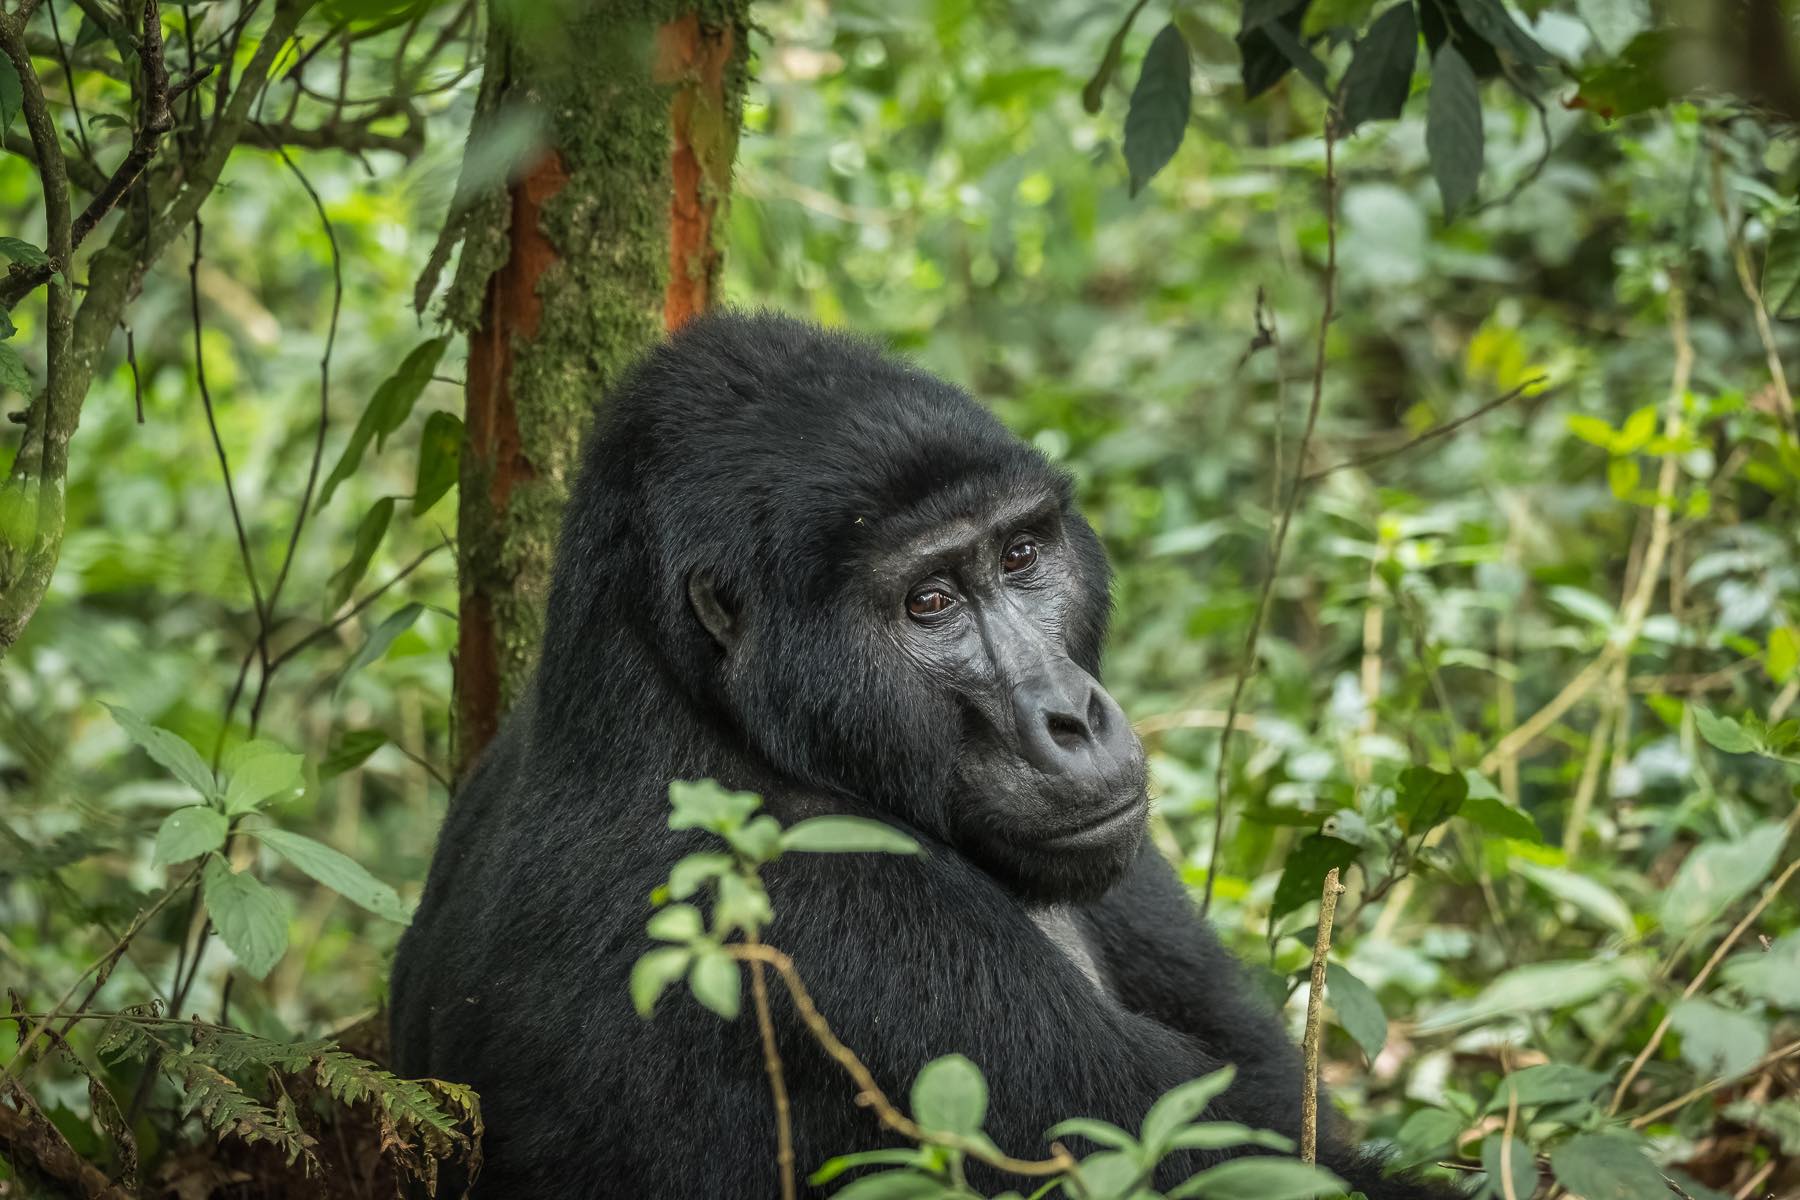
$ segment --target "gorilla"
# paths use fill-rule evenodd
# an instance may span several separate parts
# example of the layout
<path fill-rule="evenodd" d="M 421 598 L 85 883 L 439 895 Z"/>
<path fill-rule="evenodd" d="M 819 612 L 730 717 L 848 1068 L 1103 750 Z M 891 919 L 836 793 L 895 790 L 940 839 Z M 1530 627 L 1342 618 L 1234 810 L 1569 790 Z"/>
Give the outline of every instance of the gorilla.
<path fill-rule="evenodd" d="M 783 825 L 828 812 L 877 818 L 911 834 L 923 855 L 791 854 L 764 870 L 775 914 L 764 938 L 793 956 L 822 1013 L 890 1095 L 901 1098 L 928 1060 L 959 1051 L 984 1069 L 993 1095 L 986 1132 L 1011 1155 L 1043 1157 L 1045 1129 L 1073 1115 L 1134 1127 L 1164 1091 L 1230 1062 L 1237 1079 L 1206 1115 L 1298 1136 L 1301 1072 L 1297 1051 L 1196 910 L 1168 864 L 1146 843 L 1145 754 L 1098 671 L 1109 606 L 1109 566 L 1066 478 L 961 391 L 862 342 L 781 316 L 699 317 L 639 362 L 601 407 L 565 514 L 533 693 L 512 715 L 453 800 L 417 914 L 398 951 L 391 979 L 392 1040 L 399 1070 L 473 1084 L 488 1125 L 477 1196 L 763 1199 L 777 1194 L 775 1115 L 754 1020 L 723 1021 L 675 988 L 648 1022 L 632 1011 L 627 978 L 649 941 L 650 896 L 681 856 L 720 845 L 706 834 L 668 829 L 670 781 L 708 777 L 758 794 Z M 832 1156 L 895 1143 L 775 986 L 771 1001 L 802 1176 Z M 1420 1180 L 1388 1177 L 1325 1120 L 1319 1160 L 1374 1200 L 1424 1200 L 1456 1194 Z M 1156 1172 L 1164 1188 L 1232 1152 L 1183 1150 Z M 978 1168 L 971 1181 L 994 1190 L 1024 1182 Z"/>

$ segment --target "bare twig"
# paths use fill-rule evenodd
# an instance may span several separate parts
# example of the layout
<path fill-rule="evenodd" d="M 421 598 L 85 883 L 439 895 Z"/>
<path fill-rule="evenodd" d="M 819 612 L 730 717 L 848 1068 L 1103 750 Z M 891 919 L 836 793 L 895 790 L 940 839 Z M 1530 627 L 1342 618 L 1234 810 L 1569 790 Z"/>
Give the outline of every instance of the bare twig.
<path fill-rule="evenodd" d="M 1324 133 L 1324 202 L 1327 232 L 1327 257 L 1322 283 L 1322 307 L 1318 326 L 1309 410 L 1295 457 L 1294 476 L 1269 549 L 1269 561 L 1256 609 L 1246 639 L 1220 741 L 1215 782 L 1215 805 L 1212 840 L 1201 909 L 1202 915 L 1209 913 L 1223 841 L 1228 795 L 1230 745 L 1247 683 L 1255 668 L 1258 642 L 1268 613 L 1285 543 L 1302 488 L 1302 477 L 1322 404 L 1327 342 L 1335 311 L 1337 287 L 1337 181 L 1335 167 L 1336 117 L 1328 111 Z"/>
<path fill-rule="evenodd" d="M 1632 1119 L 1629 1126 L 1641 1129 L 1737 1079 L 1749 1076 L 1785 1060 L 1800 1054 L 1800 1041 L 1793 1041 L 1771 1052 L 1745 1070 L 1732 1075 L 1716 1078 L 1694 1088 L 1673 1100 Z"/>
<path fill-rule="evenodd" d="M 782 1200 L 795 1200 L 796 1194 L 790 1104 L 770 1010 L 763 962 L 755 961 L 750 964 L 752 996 L 764 1053 L 765 1070 L 769 1079 L 777 1126 L 777 1163 Z"/>
<path fill-rule="evenodd" d="M 1424 444 L 1446 436 L 1520 397 L 1529 389 L 1546 382 L 1547 376 L 1537 376 L 1523 382 L 1506 393 L 1483 404 L 1469 413 L 1436 426 L 1395 447 L 1339 462 L 1305 475 L 1300 482 L 1309 485 L 1341 470 L 1365 467 L 1408 452 Z"/>
<path fill-rule="evenodd" d="M 910 1140 L 952 1148 L 1008 1173 L 1030 1177 L 1047 1177 L 1072 1172 L 1079 1164 L 1060 1143 L 1052 1143 L 1052 1156 L 1044 1160 L 1023 1160 L 1009 1157 L 991 1144 L 958 1135 L 923 1129 L 893 1105 L 855 1052 L 838 1039 L 814 1003 L 789 954 L 758 942 L 729 944 L 724 948 L 733 958 L 746 963 L 764 963 L 774 968 L 782 979 L 800 1017 L 822 1049 L 847 1072 L 858 1089 L 856 1104 L 871 1108 L 884 1125 Z"/>
<path fill-rule="evenodd" d="M 1309 1163 L 1316 1162 L 1318 1114 L 1318 1081 L 1322 1035 L 1322 1008 L 1333 923 L 1339 896 L 1346 890 L 1339 880 L 1339 870 L 1333 867 L 1325 876 L 1311 966 L 1310 985 L 1303 1042 L 1304 1064 L 1301 1116 L 1301 1159 Z"/>

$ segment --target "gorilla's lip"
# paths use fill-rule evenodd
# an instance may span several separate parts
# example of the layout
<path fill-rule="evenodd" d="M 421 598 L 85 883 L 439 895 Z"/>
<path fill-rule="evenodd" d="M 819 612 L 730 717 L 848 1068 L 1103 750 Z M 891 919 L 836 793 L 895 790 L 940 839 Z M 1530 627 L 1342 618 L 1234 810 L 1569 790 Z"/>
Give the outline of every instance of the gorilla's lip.
<path fill-rule="evenodd" d="M 1144 811 L 1146 799 L 1140 795 L 1128 798 L 1125 802 L 1106 811 L 1092 820 L 1044 839 L 1039 845 L 1048 848 L 1079 848 L 1108 840 L 1117 828 Z"/>

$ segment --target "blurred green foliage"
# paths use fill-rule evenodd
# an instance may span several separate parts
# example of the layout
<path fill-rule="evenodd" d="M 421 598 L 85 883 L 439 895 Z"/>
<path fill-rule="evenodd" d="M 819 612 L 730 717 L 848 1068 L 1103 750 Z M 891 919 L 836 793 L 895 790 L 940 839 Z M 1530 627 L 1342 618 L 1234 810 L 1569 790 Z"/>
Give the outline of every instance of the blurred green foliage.
<path fill-rule="evenodd" d="M 1338 913 L 1327 1074 L 1338 1102 L 1411 1161 L 1457 1158 L 1496 1196 L 1504 1139 L 1519 1200 L 1537 1150 L 1571 1190 L 1641 1178 L 1646 1151 L 1694 1197 L 1793 1183 L 1797 1100 L 1790 1057 L 1800 1024 L 1800 900 L 1770 884 L 1791 877 L 1800 743 L 1800 456 L 1781 364 L 1800 346 L 1789 307 L 1800 272 L 1799 146 L 1785 126 L 1717 89 L 1692 99 L 1643 62 L 1665 11 L 1625 0 L 1525 4 L 1520 19 L 1557 67 L 1481 77 L 1479 190 L 1448 219 L 1432 161 L 1430 71 L 1419 70 L 1398 121 L 1368 120 L 1336 145 L 1338 295 L 1309 455 L 1296 461 L 1310 401 L 1330 223 L 1323 180 L 1325 99 L 1297 73 L 1245 101 L 1237 3 L 1199 0 L 1145 13 L 1083 105 L 1127 7 L 1076 0 L 789 0 L 765 5 L 731 212 L 728 301 L 789 309 L 884 337 L 973 391 L 1073 477 L 1117 570 L 1107 678 L 1153 753 L 1156 840 L 1213 899 L 1211 916 L 1285 998 L 1304 987 L 1319 879 L 1341 865 L 1351 889 Z M 130 312 L 135 374 L 117 337 L 72 447 L 68 539 L 51 594 L 0 673 L 0 978 L 41 1006 L 101 952 L 169 877 L 155 859 L 158 826 L 194 795 L 136 751 L 100 701 L 138 712 L 210 754 L 246 740 L 247 701 L 221 725 L 257 624 L 198 396 L 185 249 L 157 266 Z M 442 816 L 456 594 L 451 553 L 439 552 L 340 625 L 349 605 L 453 535 L 448 506 L 380 505 L 438 477 L 465 350 L 453 342 L 380 446 L 371 441 L 301 539 L 289 595 L 313 597 L 276 640 L 300 645 L 262 701 L 260 734 L 306 756 L 302 785 L 268 801 L 273 821 L 340 850 L 413 900 Z M 253 558 L 270 571 L 292 530 L 316 427 L 334 281 L 332 238 L 279 158 L 244 151 L 206 208 L 199 343 Z M 426 114 L 422 155 L 297 153 L 335 235 L 345 293 L 331 357 L 327 465 L 410 350 L 438 332 L 406 303 L 449 202 L 473 98 L 470 80 Z M 268 853 L 262 863 L 287 912 L 287 950 L 262 981 L 230 990 L 230 1021 L 269 1037 L 313 1036 L 375 1007 L 398 930 Z M 1171 17 L 1191 60 L 1191 114 L 1173 157 L 1133 197 L 1126 114 L 1147 50 Z M 101 1008 L 167 995 L 184 926 L 179 904 L 151 925 L 104 987 Z M 1220 737 L 1290 481 L 1300 493 L 1224 773 L 1228 798 L 1214 865 Z M 11 233 L 42 243 L 33 169 L 0 159 L 0 205 Z M 95 1146 L 81 1080 L 44 1074 L 38 1093 Z M 188 1002 L 217 1013 L 234 959 L 214 943 Z M 1313 53 L 1336 81 L 1355 49 L 1308 16 Z M 1438 439 L 1408 443 L 1541 375 L 1547 382 Z M 30 300 L 14 313 L 27 370 L 43 314 Z M 1381 17 L 1373 4 L 1318 2 L 1351 30 Z M 365 556 L 356 534 L 375 510 L 389 527 Z"/>

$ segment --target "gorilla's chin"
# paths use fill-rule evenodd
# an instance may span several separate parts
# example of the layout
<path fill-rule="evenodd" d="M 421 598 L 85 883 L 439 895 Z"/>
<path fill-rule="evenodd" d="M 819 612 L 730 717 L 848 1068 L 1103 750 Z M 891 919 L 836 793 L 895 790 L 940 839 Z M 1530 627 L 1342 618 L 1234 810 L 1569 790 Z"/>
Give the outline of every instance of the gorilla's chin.
<path fill-rule="evenodd" d="M 1081 804 L 1072 804 L 1064 797 L 1056 820 L 1030 819 L 989 811 L 953 835 L 959 849 L 1011 891 L 1030 903 L 1082 902 L 1099 898 L 1121 879 L 1135 859 L 1147 828 L 1148 802 L 1140 774 L 1101 797 L 1084 798 Z M 1081 815 L 1070 817 L 1071 808 Z"/>

